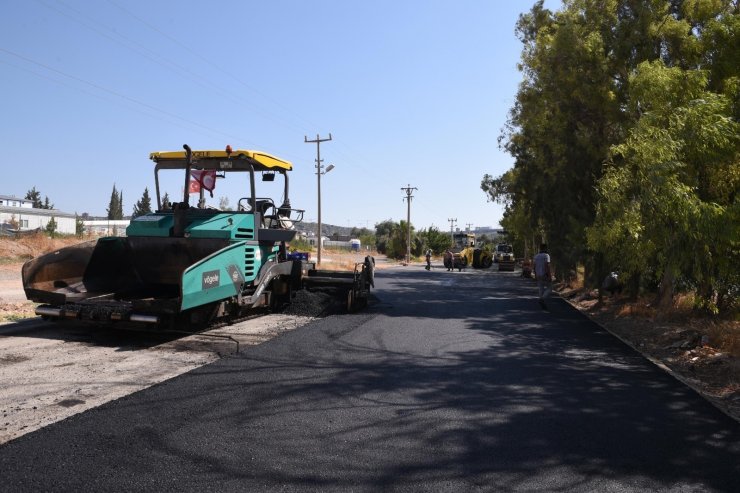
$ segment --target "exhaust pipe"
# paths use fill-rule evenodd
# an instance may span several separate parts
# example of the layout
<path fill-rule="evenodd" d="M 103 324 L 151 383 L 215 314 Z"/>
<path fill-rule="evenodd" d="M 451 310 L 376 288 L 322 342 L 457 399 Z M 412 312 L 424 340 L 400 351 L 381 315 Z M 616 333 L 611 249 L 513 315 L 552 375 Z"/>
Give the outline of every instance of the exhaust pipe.
<path fill-rule="evenodd" d="M 35 310 L 35 314 L 40 316 L 61 317 L 63 309 L 59 308 L 55 308 L 47 306 L 38 306 Z"/>

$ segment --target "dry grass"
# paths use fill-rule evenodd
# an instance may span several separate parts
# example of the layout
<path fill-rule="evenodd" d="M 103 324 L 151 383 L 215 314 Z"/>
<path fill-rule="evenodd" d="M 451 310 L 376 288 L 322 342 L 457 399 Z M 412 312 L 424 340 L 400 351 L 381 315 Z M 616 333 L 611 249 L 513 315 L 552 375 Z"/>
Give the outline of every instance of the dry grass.
<path fill-rule="evenodd" d="M 625 296 L 604 297 L 602 302 L 597 302 L 598 291 L 589 291 L 584 288 L 584 270 L 579 266 L 578 272 L 559 288 L 562 296 L 569 299 L 582 309 L 594 315 L 598 314 L 603 319 L 599 321 L 608 325 L 611 320 L 622 325 L 630 320 L 634 321 L 636 326 L 633 332 L 634 337 L 650 337 L 648 326 L 658 324 L 672 326 L 677 334 L 686 331 L 694 331 L 707 337 L 712 347 L 718 351 L 728 354 L 735 358 L 740 358 L 740 323 L 736 320 L 715 318 L 696 311 L 696 298 L 694 293 L 682 293 L 675 296 L 671 310 L 659 310 L 654 305 L 654 296 L 641 298 L 629 302 Z"/>
<path fill-rule="evenodd" d="M 626 303 L 619 307 L 616 314 L 617 317 L 633 317 L 645 319 L 654 319 L 657 313 L 656 309 L 648 304 L 645 300 L 640 300 L 630 303 Z"/>
<path fill-rule="evenodd" d="M 333 271 L 354 271 L 356 264 L 356 262 L 348 260 L 342 260 L 334 261 L 336 260 L 327 261 L 328 259 L 324 256 L 322 263 L 318 267 L 319 269 Z"/>
<path fill-rule="evenodd" d="M 582 265 L 577 266 L 575 273 L 572 270 L 566 281 L 566 285 L 568 289 L 573 290 L 583 290 L 585 286 L 584 282 L 585 276 L 585 267 Z"/>
<path fill-rule="evenodd" d="M 706 323 L 704 330 L 708 337 L 709 344 L 722 352 L 732 355 L 733 357 L 740 358 L 740 325 L 736 322 L 720 321 L 722 322 L 710 322 Z"/>
<path fill-rule="evenodd" d="M 354 271 L 356 264 L 363 262 L 367 254 L 371 255 L 377 259 L 380 255 L 375 252 L 349 252 L 345 250 L 322 250 L 322 263 L 318 266 L 321 270 L 340 271 Z M 386 263 L 380 263 L 376 261 L 375 269 L 380 269 L 387 267 Z M 311 251 L 311 261 L 316 261 L 316 253 Z"/>
<path fill-rule="evenodd" d="M 655 307 L 651 305 L 652 298 L 642 297 L 635 301 L 629 301 L 625 298 L 605 298 L 601 305 L 592 305 L 588 310 L 592 312 L 600 312 L 603 316 L 617 320 L 633 320 L 642 328 L 641 332 L 647 333 L 649 326 L 673 327 L 677 333 L 692 331 L 708 337 L 709 343 L 715 350 L 740 358 L 740 323 L 733 320 L 714 317 L 697 312 L 694 308 L 694 294 L 683 294 L 676 297 L 672 308 L 668 311 L 660 311 Z"/>
<path fill-rule="evenodd" d="M 681 312 L 689 312 L 694 309 L 696 298 L 693 293 L 683 293 L 676 296 L 673 304 L 675 309 Z"/>
<path fill-rule="evenodd" d="M 63 247 L 79 243 L 85 241 L 75 237 L 69 238 L 51 238 L 43 234 L 38 234 L 30 236 L 25 236 L 17 239 L 13 238 L 0 238 L 0 262 L 5 263 L 12 263 L 23 262 L 40 255 L 54 251 Z"/>
<path fill-rule="evenodd" d="M 36 304 L 31 302 L 19 302 L 15 303 L 0 303 L 0 323 L 7 322 L 13 322 L 34 317 Z"/>

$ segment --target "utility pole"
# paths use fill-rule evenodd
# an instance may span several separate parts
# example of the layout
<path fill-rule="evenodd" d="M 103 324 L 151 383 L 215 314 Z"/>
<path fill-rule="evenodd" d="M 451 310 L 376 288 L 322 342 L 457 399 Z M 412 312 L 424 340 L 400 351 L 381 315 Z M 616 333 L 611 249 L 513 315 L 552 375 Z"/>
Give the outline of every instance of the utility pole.
<path fill-rule="evenodd" d="M 411 248 L 410 244 L 411 238 L 411 228 L 410 217 L 411 201 L 413 197 L 411 194 L 413 190 L 418 190 L 418 188 L 407 185 L 407 187 L 402 187 L 401 190 L 406 192 L 406 197 L 403 199 L 407 201 L 407 243 L 406 264 L 410 263 L 410 252 Z"/>
<path fill-rule="evenodd" d="M 473 223 L 466 223 L 466 232 L 469 233 L 470 233 L 471 228 L 472 224 Z"/>
<path fill-rule="evenodd" d="M 317 232 L 317 265 L 321 263 L 322 244 L 321 227 L 322 229 L 321 214 L 321 175 L 325 173 L 321 171 L 323 167 L 320 155 L 320 144 L 324 142 L 333 140 L 330 132 L 328 138 L 321 139 L 317 133 L 316 139 L 308 140 L 306 135 L 304 138 L 304 143 L 316 143 L 317 151 L 316 166 L 318 197 L 318 209 L 317 213 L 318 217 Z M 333 167 L 327 168 L 326 172 L 331 170 Z"/>
<path fill-rule="evenodd" d="M 450 222 L 451 240 L 454 244 L 454 226 L 456 225 L 457 221 L 457 219 L 455 218 L 448 218 L 448 222 Z"/>

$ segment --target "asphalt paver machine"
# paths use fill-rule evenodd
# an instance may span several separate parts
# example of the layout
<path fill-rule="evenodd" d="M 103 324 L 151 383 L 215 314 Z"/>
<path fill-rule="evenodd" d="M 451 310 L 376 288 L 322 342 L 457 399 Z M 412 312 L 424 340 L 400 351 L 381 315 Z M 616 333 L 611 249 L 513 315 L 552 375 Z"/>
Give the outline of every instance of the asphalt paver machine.
<path fill-rule="evenodd" d="M 241 317 L 258 307 L 277 309 L 291 300 L 292 294 L 301 289 L 332 288 L 351 311 L 364 306 L 373 283 L 374 261 L 371 256 L 348 272 L 319 271 L 314 263 L 287 258 L 288 244 L 296 235 L 295 223 L 302 220 L 303 210 L 291 208 L 288 176 L 293 164 L 266 153 L 248 150 L 196 151 L 185 145 L 181 151 L 151 153 L 150 158 L 154 163 L 157 211 L 134 218 L 126 229 L 126 236 L 108 236 L 61 249 L 28 261 L 21 270 L 27 299 L 40 303 L 35 312 L 46 318 L 83 320 L 104 323 L 125 322 L 163 328 L 205 327 L 216 319 Z M 212 193 L 216 184 L 237 181 L 236 211 L 206 205 L 205 192 Z M 182 201 L 164 204 L 160 182 L 164 172 L 175 173 L 183 190 Z M 282 199 L 277 202 L 271 198 L 257 196 L 257 181 L 274 182 L 282 177 Z M 190 204 L 191 193 L 198 193 L 197 204 Z"/>

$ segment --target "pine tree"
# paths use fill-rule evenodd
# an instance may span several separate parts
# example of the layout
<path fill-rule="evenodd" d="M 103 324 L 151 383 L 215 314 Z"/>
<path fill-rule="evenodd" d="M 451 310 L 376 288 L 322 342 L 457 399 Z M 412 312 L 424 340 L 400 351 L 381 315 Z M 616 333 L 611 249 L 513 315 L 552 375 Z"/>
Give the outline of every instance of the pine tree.
<path fill-rule="evenodd" d="M 140 200 L 134 204 L 132 215 L 132 219 L 152 212 L 151 207 L 151 201 L 149 193 L 146 187 Z"/>
<path fill-rule="evenodd" d="M 162 209 L 170 209 L 171 207 L 170 200 L 167 192 L 165 192 L 163 198 L 162 196 L 162 201 L 161 205 Z"/>
<path fill-rule="evenodd" d="M 43 209 L 47 209 L 49 210 L 54 208 L 54 205 L 49 200 L 48 196 L 45 196 L 45 199 L 42 203 L 40 192 L 34 187 L 26 193 L 25 198 L 27 200 L 32 200 L 32 208 Z"/>
<path fill-rule="evenodd" d="M 57 223 L 54 217 L 52 216 L 47 224 L 45 229 L 49 236 L 54 237 L 57 229 Z"/>
<path fill-rule="evenodd" d="M 120 203 L 121 199 L 117 190 L 115 184 L 114 184 L 110 200 L 109 205 L 107 209 L 107 218 L 113 220 L 118 218 L 116 216 L 120 207 Z"/>
<path fill-rule="evenodd" d="M 120 220 L 124 218 L 123 207 L 123 194 L 122 189 L 119 194 L 118 207 L 116 215 L 116 219 Z"/>
<path fill-rule="evenodd" d="M 40 196 L 40 192 L 36 190 L 35 186 L 30 190 L 28 191 L 25 197 L 26 200 L 32 200 L 32 208 L 43 208 Z"/>

